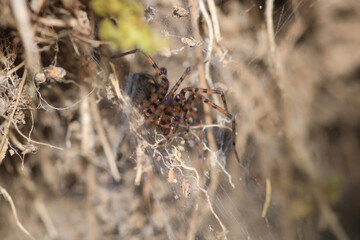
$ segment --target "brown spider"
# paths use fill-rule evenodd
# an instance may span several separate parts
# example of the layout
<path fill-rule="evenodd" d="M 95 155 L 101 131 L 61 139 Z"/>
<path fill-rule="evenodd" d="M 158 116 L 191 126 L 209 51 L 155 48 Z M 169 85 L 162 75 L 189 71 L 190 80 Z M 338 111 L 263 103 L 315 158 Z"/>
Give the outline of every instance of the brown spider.
<path fill-rule="evenodd" d="M 160 78 L 160 82 L 159 82 L 149 74 L 135 75 L 134 76 L 140 79 L 142 76 L 142 93 L 135 92 L 133 99 L 137 99 L 140 108 L 145 117 L 145 123 L 148 124 L 152 123 L 159 127 L 166 138 L 164 142 L 170 141 L 177 131 L 180 124 L 185 124 L 185 131 L 178 134 L 177 136 L 182 136 L 188 133 L 190 125 L 189 119 L 190 117 L 197 121 L 200 126 L 202 125 L 198 116 L 194 110 L 191 107 L 192 102 L 197 98 L 215 109 L 226 116 L 232 121 L 233 142 L 233 149 L 237 160 L 240 164 L 240 159 L 236 150 L 236 122 L 234 117 L 228 110 L 224 92 L 220 90 L 215 90 L 199 88 L 187 87 L 182 89 L 179 94 L 175 94 L 178 88 L 185 78 L 190 73 L 191 68 L 187 67 L 181 77 L 171 89 L 169 92 L 169 81 L 167 78 L 165 68 L 159 68 L 152 58 L 144 54 Z M 221 96 L 224 106 L 223 108 L 217 105 L 200 93 L 217 94 Z M 203 131 L 201 127 L 200 135 L 200 146 L 201 146 Z M 138 51 L 134 50 L 126 53 L 122 53 L 121 56 Z M 185 96 L 187 92 L 191 92 L 193 93 L 186 98 Z"/>

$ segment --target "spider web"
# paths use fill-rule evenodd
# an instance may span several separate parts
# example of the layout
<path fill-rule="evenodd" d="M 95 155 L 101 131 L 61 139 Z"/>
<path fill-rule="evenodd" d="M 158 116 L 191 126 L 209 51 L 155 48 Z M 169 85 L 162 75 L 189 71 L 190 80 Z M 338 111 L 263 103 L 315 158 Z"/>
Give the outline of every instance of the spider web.
<path fill-rule="evenodd" d="M 204 145 L 199 147 L 199 126 L 191 126 L 189 134 L 182 138 L 176 138 L 166 145 L 158 145 L 165 138 L 151 129 L 144 135 L 139 135 L 134 159 L 137 163 L 137 182 L 143 190 L 142 197 L 148 206 L 145 212 L 148 221 L 143 228 L 152 230 L 133 235 L 146 238 L 151 236 L 167 239 L 293 239 L 297 238 L 313 239 L 322 234 L 333 235 L 343 240 L 347 237 L 331 206 L 332 202 L 324 197 L 323 186 L 332 183 L 332 171 L 320 170 L 317 160 L 326 159 L 324 151 L 316 157 L 320 144 L 310 138 L 314 122 L 318 121 L 315 116 L 312 93 L 317 89 L 316 78 L 320 73 L 306 59 L 325 61 L 313 48 L 319 44 L 313 34 L 326 41 L 325 34 L 319 29 L 326 28 L 324 23 L 338 14 L 326 15 L 346 6 L 332 2 L 322 8 L 317 1 L 274 1 L 272 12 L 266 4 L 273 1 L 217 1 L 215 6 L 220 32 L 216 32 L 215 14 L 211 12 L 211 1 L 181 1 L 174 3 L 160 0 L 144 2 L 147 24 L 170 41 L 169 47 L 153 57 L 158 65 L 167 69 L 170 86 L 174 85 L 186 67 L 191 66 L 192 72 L 180 87 L 198 87 L 225 90 L 230 113 L 236 115 L 237 125 L 236 149 L 241 153 L 241 165 L 236 162 L 231 146 L 231 122 L 214 109 L 210 110 L 211 122 L 204 122 L 207 115 L 201 102 L 193 105 L 204 124 L 205 138 Z M 141 55 L 126 56 L 130 64 L 130 73 L 143 72 L 154 75 L 154 70 Z M 325 226 L 317 228 L 307 222 L 318 223 L 318 219 L 324 219 Z M 221 100 L 216 96 L 208 97 L 222 107 Z M 197 157 L 204 150 L 204 161 Z"/>
<path fill-rule="evenodd" d="M 202 38 L 195 39 L 193 33 L 194 29 L 191 25 L 191 2 L 177 2 L 178 5 L 165 1 L 146 1 L 145 5 L 149 13 L 147 20 L 151 26 L 170 40 L 170 48 L 153 57 L 158 65 L 167 68 L 171 87 L 187 66 L 192 66 L 193 70 L 179 88 L 190 86 L 199 87 L 199 71 L 196 58 L 196 48 L 200 48 L 204 58 L 205 65 L 209 64 L 209 75 L 211 79 L 207 79 L 208 88 L 219 88 L 225 91 L 230 112 L 236 115 L 238 124 L 237 149 L 242 149 L 242 167 L 237 164 L 231 149 L 231 131 L 229 131 L 229 120 L 212 110 L 213 124 L 204 127 L 206 133 L 215 135 L 217 149 L 210 149 L 209 142 L 205 141 L 203 148 L 206 155 L 207 167 L 202 167 L 197 156 L 200 151 L 196 141 L 199 134 L 198 127 L 193 127 L 190 133 L 196 140 L 187 137 L 173 141 L 167 146 L 152 145 L 146 150 L 141 152 L 140 156 L 147 155 L 155 166 L 152 171 L 166 184 L 167 194 L 159 193 L 156 184 L 148 183 L 154 202 L 152 206 L 159 212 L 164 225 L 166 238 L 171 239 L 216 239 L 220 238 L 239 239 L 278 239 L 281 235 L 278 228 L 281 222 L 278 218 L 280 214 L 274 206 L 265 204 L 266 199 L 271 199 L 271 190 L 266 186 L 268 171 L 274 166 L 261 166 L 261 161 L 275 161 L 276 156 L 279 156 L 280 141 L 263 148 L 264 140 L 259 140 L 264 134 L 268 138 L 274 137 L 278 128 L 274 127 L 263 133 L 248 129 L 252 117 L 257 118 L 255 113 L 248 119 L 246 109 L 262 103 L 265 99 L 258 100 L 256 88 L 263 88 L 259 92 L 271 89 L 267 97 L 276 99 L 276 85 L 269 71 L 266 24 L 264 10 L 265 2 L 250 1 L 246 3 L 227 1 L 218 2 L 217 9 L 223 41 L 216 43 L 213 35 L 209 40 L 210 31 L 206 22 L 211 15 L 205 1 L 198 1 L 206 7 L 198 11 Z M 295 15 L 300 16 L 305 13 L 298 10 L 310 4 L 304 1 L 284 1 L 276 4 L 273 10 L 275 40 L 286 38 L 287 30 L 296 23 Z M 140 67 L 136 64 L 130 64 L 131 72 L 143 71 L 147 63 L 135 56 L 129 56 L 127 60 L 142 63 Z M 259 111 L 264 111 L 263 115 L 270 114 L 277 106 L 266 105 Z M 174 8 L 184 11 L 186 16 L 179 18 L 173 14 Z M 197 104 L 199 115 L 203 118 L 202 104 Z M 230 25 L 234 18 L 240 23 L 237 27 Z M 223 106 L 217 97 L 210 96 L 218 105 Z M 144 72 L 151 73 L 155 72 L 149 65 Z M 255 88 L 255 92 L 250 92 L 247 88 Z M 154 182 L 145 176 L 145 181 Z M 248 75 L 252 79 L 245 80 Z M 252 30 L 258 27 L 262 30 Z M 247 70 L 245 75 L 241 70 Z M 273 156 L 263 155 L 269 153 Z M 146 149 L 142 144 L 141 149 Z M 256 85 L 252 81 L 258 81 Z"/>

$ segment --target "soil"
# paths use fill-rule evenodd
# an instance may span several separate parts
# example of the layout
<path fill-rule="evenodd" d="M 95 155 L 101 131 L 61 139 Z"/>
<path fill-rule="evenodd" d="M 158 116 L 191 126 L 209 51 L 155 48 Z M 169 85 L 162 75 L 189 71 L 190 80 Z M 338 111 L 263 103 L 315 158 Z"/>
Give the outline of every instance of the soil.
<path fill-rule="evenodd" d="M 202 124 L 200 128 L 195 116 L 189 118 L 191 127 L 188 134 L 170 137 L 164 144 L 161 128 L 145 123 L 138 105 L 143 99 L 158 91 L 160 79 L 142 52 L 138 52 L 115 58 L 109 57 L 132 49 L 110 50 L 109 44 L 98 37 L 100 17 L 94 13 L 88 1 L 14 1 L 0 2 L 0 124 L 1 135 L 0 146 L 0 239 L 314 239 L 360 239 L 360 170 L 360 2 L 355 0 L 341 1 L 314 1 L 306 0 L 274 1 L 273 20 L 267 12 L 269 1 L 238 1 L 234 0 L 202 1 L 142 1 L 145 15 L 141 19 L 152 31 L 168 41 L 168 46 L 151 55 L 157 65 L 166 68 L 171 88 L 189 65 L 193 69 L 179 87 L 215 88 L 224 91 L 229 111 L 236 120 L 236 150 L 240 156 L 240 164 L 236 159 L 232 145 L 232 120 L 200 101 L 191 105 Z M 223 106 L 221 97 L 204 94 L 214 103 Z M 185 132 L 185 124 L 180 124 L 178 132 Z M 203 142 L 199 141 L 201 132 L 204 128 Z M 217 32 L 216 18 L 221 31 Z M 215 3 L 215 14 L 210 3 Z"/>

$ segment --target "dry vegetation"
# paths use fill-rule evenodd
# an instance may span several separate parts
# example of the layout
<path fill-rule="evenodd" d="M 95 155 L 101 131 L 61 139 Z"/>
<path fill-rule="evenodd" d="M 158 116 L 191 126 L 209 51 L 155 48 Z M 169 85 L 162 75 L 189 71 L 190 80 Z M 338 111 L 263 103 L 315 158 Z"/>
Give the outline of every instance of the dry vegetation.
<path fill-rule="evenodd" d="M 297 0 L 281 1 L 190 0 L 186 1 L 141 1 L 147 7 L 143 18 L 155 34 L 167 40 L 169 47 L 153 55 L 158 64 L 167 68 L 171 86 L 188 65 L 194 70 L 182 85 L 225 90 L 230 111 L 237 119 L 237 150 L 241 154 L 242 166 L 238 166 L 231 148 L 230 123 L 223 116 L 199 103 L 196 107 L 206 129 L 205 162 L 199 161 L 199 127 L 192 127 L 189 134 L 166 145 L 158 144 L 164 137 L 154 129 L 142 126 L 143 119 L 125 93 L 134 73 L 155 73 L 142 54 L 138 53 L 115 59 L 109 58 L 113 44 L 99 38 L 99 23 L 105 15 L 97 16 L 88 1 L 50 0 L 2 0 L 0 4 L 0 165 L 0 239 L 316 239 L 360 239 L 360 160 L 360 30 L 360 2 L 355 0 L 341 1 L 334 0 L 324 1 Z M 136 45 L 151 47 L 150 33 L 146 33 Z M 118 40 L 129 39 L 138 33 L 130 32 Z M 126 41 L 122 46 L 132 45 Z"/>

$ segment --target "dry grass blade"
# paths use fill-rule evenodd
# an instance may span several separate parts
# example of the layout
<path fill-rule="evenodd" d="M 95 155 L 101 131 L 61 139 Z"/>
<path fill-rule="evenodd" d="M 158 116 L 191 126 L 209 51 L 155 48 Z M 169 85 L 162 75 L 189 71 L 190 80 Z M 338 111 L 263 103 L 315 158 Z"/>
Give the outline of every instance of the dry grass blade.
<path fill-rule="evenodd" d="M 216 10 L 216 8 L 214 0 L 207 0 L 208 6 L 209 6 L 209 10 L 211 14 L 212 22 L 213 22 L 215 38 L 217 42 L 219 42 L 221 41 L 221 37 L 220 28 L 219 22 Z"/>
<path fill-rule="evenodd" d="M 30 239 L 35 240 L 35 239 L 30 233 L 21 223 L 18 218 L 16 208 L 14 203 L 11 197 L 7 191 L 6 190 L 6 189 L 1 186 L 0 187 L 0 193 L 4 198 L 7 202 L 8 201 L 11 207 L 12 212 L 15 219 L 17 225 L 22 232 L 27 235 Z"/>
<path fill-rule="evenodd" d="M 271 182 L 269 178 L 267 178 L 266 181 L 266 195 L 263 209 L 262 214 L 263 219 L 266 215 L 269 207 L 270 206 L 272 190 L 271 187 Z"/>
<path fill-rule="evenodd" d="M 267 29 L 269 44 L 270 56 L 272 67 L 276 68 L 276 47 L 274 30 L 273 17 L 274 0 L 267 0 L 266 3 L 266 21 Z"/>
<path fill-rule="evenodd" d="M 91 94 L 90 98 L 90 102 L 92 114 L 94 118 L 95 123 L 95 127 L 99 136 L 104 151 L 110 168 L 110 171 L 115 181 L 119 182 L 121 178 L 120 175 L 119 170 L 117 169 L 115 156 L 113 154 L 108 140 L 106 136 L 104 128 L 101 121 L 100 113 L 97 106 L 95 96 Z"/>
<path fill-rule="evenodd" d="M 207 83 L 207 84 L 210 89 L 214 89 L 214 85 L 210 74 L 210 66 L 213 48 L 214 40 L 214 27 L 212 23 L 211 19 L 207 11 L 203 0 L 199 0 L 199 9 L 202 14 L 204 17 L 207 24 L 208 29 L 209 33 L 209 42 L 207 51 L 207 55 L 204 62 L 205 62 L 205 76 Z M 217 101 L 214 102 L 219 105 L 219 102 Z"/>

